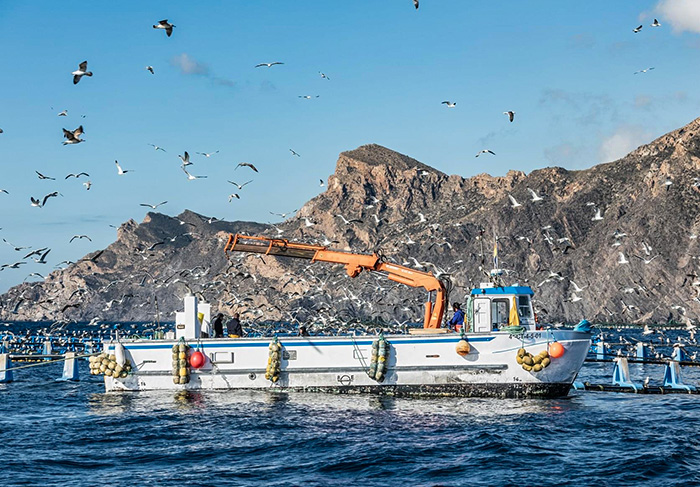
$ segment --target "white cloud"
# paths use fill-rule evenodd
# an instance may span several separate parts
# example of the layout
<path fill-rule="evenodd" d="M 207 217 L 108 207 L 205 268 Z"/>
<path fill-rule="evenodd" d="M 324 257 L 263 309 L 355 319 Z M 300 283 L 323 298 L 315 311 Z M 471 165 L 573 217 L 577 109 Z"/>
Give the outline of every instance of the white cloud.
<path fill-rule="evenodd" d="M 665 20 L 670 24 L 674 32 L 680 33 L 686 31 L 700 33 L 700 1 L 696 0 L 662 0 L 655 6 L 655 11 Z"/>
<path fill-rule="evenodd" d="M 602 162 L 614 161 L 623 157 L 635 149 L 649 140 L 651 134 L 641 126 L 631 125 L 625 125 L 620 127 L 611 135 L 602 140 L 599 150 L 599 157 Z"/>
<path fill-rule="evenodd" d="M 198 61 L 186 53 L 183 53 L 178 56 L 173 57 L 170 61 L 170 64 L 178 68 L 182 74 L 189 74 L 207 76 L 211 73 L 207 65 Z"/>

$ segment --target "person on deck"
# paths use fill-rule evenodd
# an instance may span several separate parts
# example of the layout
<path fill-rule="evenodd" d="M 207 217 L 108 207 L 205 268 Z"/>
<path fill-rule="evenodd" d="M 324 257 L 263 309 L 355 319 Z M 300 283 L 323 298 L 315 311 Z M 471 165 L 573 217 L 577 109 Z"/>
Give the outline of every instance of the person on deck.
<path fill-rule="evenodd" d="M 234 338 L 243 337 L 243 332 L 238 313 L 235 313 L 231 321 L 227 325 L 227 330 L 229 337 Z"/>
<path fill-rule="evenodd" d="M 453 305 L 453 309 L 454 313 L 452 319 L 448 322 L 448 326 L 453 327 L 457 325 L 463 326 L 464 324 L 465 315 L 461 308 L 459 303 L 455 302 Z"/>
<path fill-rule="evenodd" d="M 222 338 L 223 336 L 223 314 L 219 313 L 216 317 L 213 324 L 214 330 L 214 338 Z"/>

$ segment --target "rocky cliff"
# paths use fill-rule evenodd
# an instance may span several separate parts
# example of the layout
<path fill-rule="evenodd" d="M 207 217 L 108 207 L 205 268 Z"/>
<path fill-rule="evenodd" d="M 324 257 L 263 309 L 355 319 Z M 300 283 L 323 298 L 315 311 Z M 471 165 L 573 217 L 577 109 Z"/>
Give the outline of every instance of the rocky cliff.
<path fill-rule="evenodd" d="M 153 320 L 171 321 L 184 293 L 195 292 L 226 313 L 241 311 L 247 319 L 296 320 L 347 320 L 421 321 L 424 292 L 394 284 L 379 275 L 364 274 L 352 281 L 338 266 L 240 254 L 227 261 L 222 249 L 230 232 L 265 235 L 360 252 L 380 251 L 391 261 L 433 272 L 448 273 L 454 284 L 450 301 L 463 301 L 468 288 L 484 280 L 482 271 L 490 269 L 494 237 L 498 239 L 499 254 L 508 282 L 528 283 L 535 289 L 538 309 L 549 321 L 575 322 L 583 318 L 605 322 L 635 322 L 698 321 L 700 280 L 696 275 L 700 226 L 700 119 L 637 149 L 620 160 L 577 172 L 555 167 L 525 173 L 512 171 L 502 178 L 483 174 L 470 178 L 447 175 L 419 161 L 377 145 L 367 145 L 340 155 L 326 192 L 309 201 L 293 217 L 276 226 L 253 223 L 215 221 L 188 211 L 174 218 L 151 212 L 140 225 L 131 220 L 120 227 L 117 241 L 61 271 L 55 271 L 42 283 L 23 283 L 2 296 L 1 318 L 19 320 Z"/>

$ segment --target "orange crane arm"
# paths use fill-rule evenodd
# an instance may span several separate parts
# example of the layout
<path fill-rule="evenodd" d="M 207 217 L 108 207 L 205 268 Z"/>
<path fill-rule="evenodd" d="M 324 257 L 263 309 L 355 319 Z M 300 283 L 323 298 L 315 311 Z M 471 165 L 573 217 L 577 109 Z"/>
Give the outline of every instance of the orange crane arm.
<path fill-rule="evenodd" d="M 322 246 L 294 243 L 287 240 L 237 234 L 230 234 L 224 252 L 238 251 L 285 257 L 300 258 L 315 261 L 344 264 L 347 274 L 352 278 L 356 277 L 364 270 L 386 273 L 390 280 L 412 287 L 424 287 L 429 293 L 429 298 L 425 304 L 424 328 L 440 328 L 445 310 L 446 298 L 446 290 L 444 285 L 440 280 L 430 273 L 419 271 L 400 265 L 383 262 L 377 254 L 361 254 L 332 250 Z M 431 302 L 430 295 L 435 291 L 435 301 Z"/>

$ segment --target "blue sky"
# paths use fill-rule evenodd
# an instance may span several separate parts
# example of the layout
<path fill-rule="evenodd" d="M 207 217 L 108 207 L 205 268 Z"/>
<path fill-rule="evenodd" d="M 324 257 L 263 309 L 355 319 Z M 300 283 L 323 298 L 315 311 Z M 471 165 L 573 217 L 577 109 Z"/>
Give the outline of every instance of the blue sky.
<path fill-rule="evenodd" d="M 115 227 L 132 217 L 140 223 L 148 209 L 138 204 L 168 202 L 158 210 L 174 216 L 186 209 L 228 220 L 271 221 L 270 212 L 289 212 L 322 191 L 318 181 L 333 173 L 338 152 L 377 142 L 449 173 L 468 177 L 485 171 L 498 176 L 513 168 L 527 172 L 553 164 L 576 170 L 613 159 L 700 116 L 700 94 L 694 89 L 700 76 L 700 2 L 677 0 L 622 2 L 479 2 L 423 0 L 417 12 L 409 0 L 358 0 L 351 2 L 306 1 L 98 2 L 0 2 L 0 56 L 4 68 L 0 77 L 0 152 L 2 212 L 0 236 L 17 246 L 51 247 L 47 265 L 29 264 L 0 272 L 0 291 L 20 282 L 33 271 L 46 275 L 60 260 L 75 260 L 116 240 Z M 83 124 L 86 143 L 62 147 L 62 128 L 73 129 Z M 180 168 L 177 155 L 187 150 L 192 157 L 191 173 L 209 178 L 189 182 Z M 85 59 L 95 75 L 73 86 L 71 73 Z M 0 242 L 0 263 L 15 263 L 25 255 Z M 171 38 L 151 26 L 165 17 L 177 26 Z M 40 198 L 54 191 L 62 193 L 41 208 L 30 207 L 30 196 Z M 79 179 L 64 180 L 65 174 L 89 172 L 92 188 L 87 192 Z M 240 182 L 254 181 L 238 192 L 242 199 L 228 203 L 228 195 L 236 189 L 225 180 Z M 249 161 L 261 169 L 258 175 L 236 164 Z M 479 149 L 492 149 L 497 156 L 474 158 Z M 257 63 L 284 61 L 285 65 L 254 69 Z M 88 234 L 93 240 L 68 242 L 74 234 Z M 118 177 L 113 160 L 132 172 Z M 515 123 L 509 123 L 502 111 L 515 110 Z M 445 99 L 458 102 L 453 110 L 441 104 Z M 56 178 L 39 181 L 34 170 Z M 221 151 L 208 159 L 194 153 Z M 168 152 L 155 151 L 148 143 L 164 147 Z M 645 26 L 637 35 L 631 30 L 641 23 Z M 649 27 L 656 16 L 663 26 Z M 632 73 L 654 66 L 648 73 Z M 68 117 L 56 116 L 67 108 Z M 303 157 L 291 156 L 290 147 Z M 155 76 L 144 68 L 153 65 Z"/>

